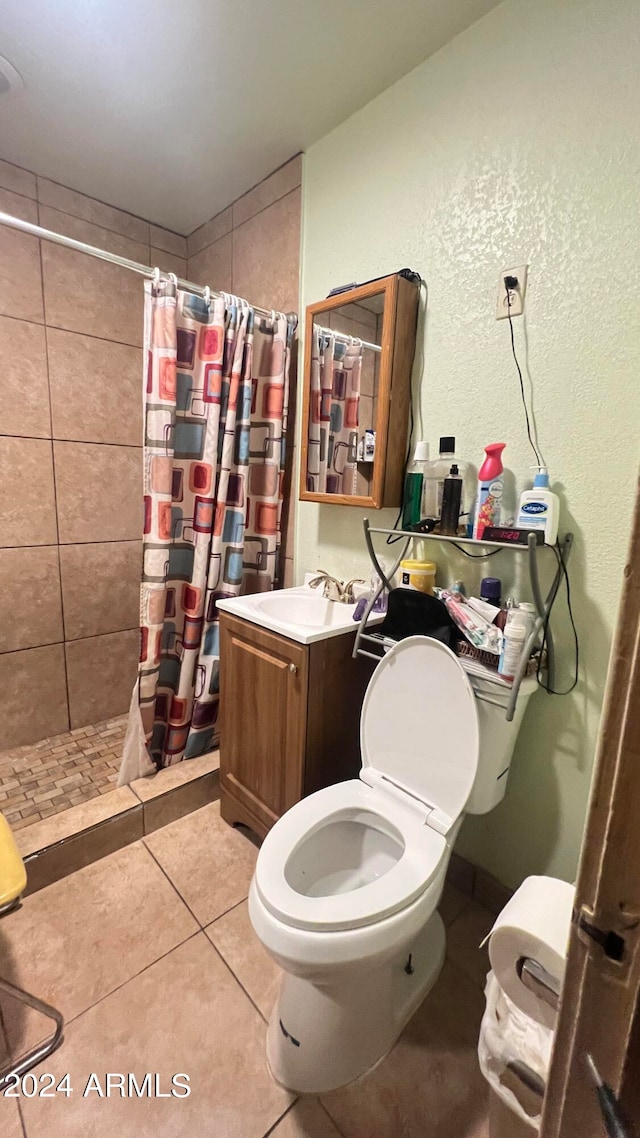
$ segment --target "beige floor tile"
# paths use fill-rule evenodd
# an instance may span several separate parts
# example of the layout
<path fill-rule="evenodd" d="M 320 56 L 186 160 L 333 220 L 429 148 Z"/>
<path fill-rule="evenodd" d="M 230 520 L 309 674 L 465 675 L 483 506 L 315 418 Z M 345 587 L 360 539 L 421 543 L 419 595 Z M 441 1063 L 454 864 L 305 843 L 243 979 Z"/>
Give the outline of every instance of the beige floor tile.
<path fill-rule="evenodd" d="M 58 549 L 54 545 L 26 548 L 0 549 L 0 652 L 12 651 L 61 642 L 63 635 Z"/>
<path fill-rule="evenodd" d="M 72 332 L 51 328 L 47 334 L 53 437 L 57 439 L 140 446 L 142 442 L 142 402 L 140 396 L 142 369 L 142 352 L 138 348 Z"/>
<path fill-rule="evenodd" d="M 291 1097 L 272 1082 L 265 1061 L 265 1025 L 202 933 L 179 947 L 71 1024 L 55 1061 L 56 1070 L 69 1071 L 76 1091 L 72 1099 L 29 1099 L 24 1105 L 27 1134 L 46 1134 L 50 1138 L 147 1138 L 261 1138 L 285 1111 Z M 146 1072 L 158 1073 L 165 1094 L 177 1072 L 189 1075 L 191 1094 L 180 1098 L 83 1098 L 82 1093 L 91 1072 L 132 1072 L 141 1080 Z"/>
<path fill-rule="evenodd" d="M 202 925 L 207 925 L 247 896 L 257 854 L 255 846 L 238 831 L 229 826 L 220 818 L 219 803 L 212 803 L 146 837 L 145 842 Z"/>
<path fill-rule="evenodd" d="M 280 983 L 281 971 L 262 946 L 253 930 L 249 917 L 247 901 L 243 902 L 219 918 L 205 930 L 208 935 L 261 1013 L 268 1020 L 277 997 Z"/>
<path fill-rule="evenodd" d="M 72 1019 L 190 936 L 197 926 L 166 878 L 141 843 L 124 848 L 25 899 L 20 909 L 4 917 L 0 925 L 0 953 L 5 977 L 58 1007 L 67 1020 Z M 14 1054 L 33 1040 L 33 1032 L 41 1028 L 41 1023 L 28 1022 L 13 1000 L 6 1009 L 8 1036 Z"/>
<path fill-rule="evenodd" d="M 215 750 L 204 755 L 178 763 L 171 767 L 163 768 L 154 775 L 134 780 L 129 786 L 141 801 L 147 802 L 204 775 L 219 770 L 219 750 Z"/>
<path fill-rule="evenodd" d="M 408 1025 L 391 1053 L 371 1074 L 350 1086 L 323 1096 L 322 1100 L 344 1138 L 420 1138 L 480 1138 L 486 1125 L 488 1090 L 479 1070 L 475 1042 L 470 1038 L 468 997 L 474 986 L 445 967 L 438 983 Z M 479 1006 L 472 1014 L 477 1020 Z M 453 1004 L 457 1009 L 457 1015 L 450 1009 Z"/>
<path fill-rule="evenodd" d="M 471 901 L 447 930 L 447 954 L 450 960 L 469 978 L 483 988 L 490 965 L 486 946 L 480 949 L 481 943 L 490 931 L 496 918 L 475 901 Z"/>
<path fill-rule="evenodd" d="M 2 1134 L 3 1138 L 23 1138 L 23 1131 L 20 1119 L 18 1101 L 5 1100 L 2 1106 Z"/>
<path fill-rule="evenodd" d="M 42 325 L 0 316 L 0 357 L 2 361 L 2 369 L 0 373 L 0 420 L 3 434 L 35 437 L 48 437 L 51 433 L 45 333 Z"/>
<path fill-rule="evenodd" d="M 300 1098 L 291 1108 L 271 1133 L 270 1138 L 340 1138 L 340 1134 L 322 1106 L 316 1098 Z"/>
<path fill-rule="evenodd" d="M 120 787 L 87 802 L 81 802 L 17 832 L 16 841 L 23 858 L 51 845 L 69 838 L 137 806 L 138 800 L 128 787 Z"/>
<path fill-rule="evenodd" d="M 446 927 L 452 924 L 455 919 L 459 916 L 470 900 L 468 896 L 449 882 L 446 881 L 439 906 L 439 911 Z"/>

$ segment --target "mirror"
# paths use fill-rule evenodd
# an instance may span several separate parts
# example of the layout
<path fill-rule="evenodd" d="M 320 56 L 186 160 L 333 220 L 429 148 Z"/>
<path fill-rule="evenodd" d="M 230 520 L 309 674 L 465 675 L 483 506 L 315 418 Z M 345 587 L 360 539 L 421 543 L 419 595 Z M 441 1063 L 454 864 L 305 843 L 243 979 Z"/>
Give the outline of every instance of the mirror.
<path fill-rule="evenodd" d="M 401 500 L 410 397 L 410 381 L 415 342 L 420 278 L 415 274 L 395 274 L 346 291 L 306 308 L 302 459 L 300 490 L 300 500 L 378 508 L 399 505 Z"/>

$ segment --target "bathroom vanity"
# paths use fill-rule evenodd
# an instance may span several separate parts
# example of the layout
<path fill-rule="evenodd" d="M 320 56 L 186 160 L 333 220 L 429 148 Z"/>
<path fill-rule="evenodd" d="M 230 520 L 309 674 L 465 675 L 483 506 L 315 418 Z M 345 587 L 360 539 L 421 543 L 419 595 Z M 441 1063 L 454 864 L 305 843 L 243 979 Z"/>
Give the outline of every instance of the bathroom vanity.
<path fill-rule="evenodd" d="M 289 636 L 273 630 L 281 622 L 259 612 L 260 624 L 256 623 L 256 607 L 267 599 L 260 596 L 221 602 L 220 631 L 220 672 L 221 692 L 220 797 L 222 817 L 230 824 L 244 823 L 262 838 L 285 811 L 308 794 L 337 782 L 357 777 L 360 769 L 359 720 L 363 698 L 373 667 L 369 661 L 352 657 L 355 636 L 350 607 L 324 602 L 329 613 L 341 616 L 336 610 L 348 610 L 340 624 L 330 623 L 288 628 Z M 268 596 L 284 598 L 286 592 L 302 594 L 304 590 L 289 590 Z M 322 598 L 311 595 L 310 602 L 322 603 Z"/>

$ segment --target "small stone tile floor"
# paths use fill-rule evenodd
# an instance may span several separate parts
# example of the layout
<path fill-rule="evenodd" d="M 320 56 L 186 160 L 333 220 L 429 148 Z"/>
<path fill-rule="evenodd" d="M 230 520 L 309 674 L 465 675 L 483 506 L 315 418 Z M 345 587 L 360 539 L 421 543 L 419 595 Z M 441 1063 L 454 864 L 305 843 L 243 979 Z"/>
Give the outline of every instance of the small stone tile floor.
<path fill-rule="evenodd" d="M 14 831 L 113 790 L 118 776 L 127 721 L 127 716 L 121 716 L 0 753 L 0 809 Z"/>
<path fill-rule="evenodd" d="M 220 820 L 219 803 L 211 803 L 26 898 L 18 909 L 0 919 L 0 974 L 58 1007 L 66 1019 L 63 1045 L 39 1066 L 15 1098 L 0 1097 L 0 1134 L 12 1138 L 240 1138 L 489 1138 L 488 1089 L 479 1071 L 476 1048 L 484 1001 L 482 986 L 489 962 L 479 942 L 494 922 L 492 914 L 448 884 L 439 907 L 448 932 L 447 959 L 438 980 L 388 1056 L 358 1082 L 327 1094 L 298 1098 L 276 1085 L 269 1074 L 265 1052 L 266 1023 L 277 994 L 280 972 L 255 937 L 247 912 L 247 895 L 257 853 L 252 841 Z M 45 1034 L 40 1017 L 3 995 L 0 999 L 0 1061 L 17 1056 Z M 191 1095 L 171 1098 L 172 1076 L 188 1075 Z M 128 1075 L 140 1086 L 147 1075 L 147 1093 L 140 1099 Z M 111 1073 L 111 1094 L 105 1096 L 106 1074 Z M 33 1095 L 34 1084 L 48 1093 Z"/>

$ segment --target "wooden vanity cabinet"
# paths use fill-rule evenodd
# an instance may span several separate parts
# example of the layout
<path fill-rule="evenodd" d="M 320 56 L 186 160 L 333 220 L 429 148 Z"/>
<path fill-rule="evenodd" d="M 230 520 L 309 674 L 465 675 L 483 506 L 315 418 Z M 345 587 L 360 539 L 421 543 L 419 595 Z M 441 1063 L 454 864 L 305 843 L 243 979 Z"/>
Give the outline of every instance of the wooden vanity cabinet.
<path fill-rule="evenodd" d="M 220 613 L 220 679 L 221 689 L 220 760 L 220 798 L 222 818 L 231 824 L 243 823 L 263 838 L 279 817 L 302 797 L 331 784 L 358 776 L 360 768 L 359 726 L 361 706 L 373 666 L 367 660 L 351 658 L 356 631 L 304 645 L 226 613 Z"/>

